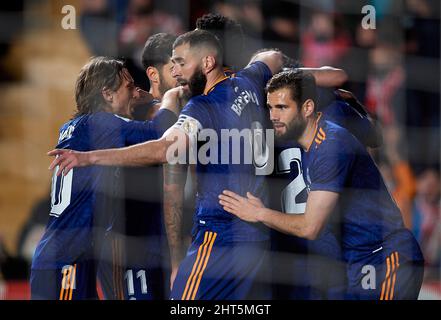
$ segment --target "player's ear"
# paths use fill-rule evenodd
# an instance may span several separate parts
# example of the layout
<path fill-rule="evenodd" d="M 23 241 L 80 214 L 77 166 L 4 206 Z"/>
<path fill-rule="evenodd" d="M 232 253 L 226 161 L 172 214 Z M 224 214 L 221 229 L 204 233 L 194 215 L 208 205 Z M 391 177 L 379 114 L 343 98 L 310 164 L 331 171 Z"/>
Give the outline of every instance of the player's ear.
<path fill-rule="evenodd" d="M 315 104 L 313 100 L 312 99 L 308 99 L 303 103 L 302 110 L 303 112 L 305 117 L 309 117 L 310 115 L 314 114 L 315 110 Z"/>
<path fill-rule="evenodd" d="M 113 94 L 111 90 L 106 87 L 104 87 L 101 92 L 103 96 L 104 100 L 110 104 L 113 102 Z"/>
<path fill-rule="evenodd" d="M 146 74 L 149 80 L 149 81 L 157 83 L 159 82 L 159 72 L 156 67 L 149 66 L 146 70 Z"/>
<path fill-rule="evenodd" d="M 203 58 L 203 69 L 204 69 L 206 74 L 210 72 L 215 68 L 216 64 L 216 60 L 214 56 L 212 55 L 208 55 L 204 57 Z"/>

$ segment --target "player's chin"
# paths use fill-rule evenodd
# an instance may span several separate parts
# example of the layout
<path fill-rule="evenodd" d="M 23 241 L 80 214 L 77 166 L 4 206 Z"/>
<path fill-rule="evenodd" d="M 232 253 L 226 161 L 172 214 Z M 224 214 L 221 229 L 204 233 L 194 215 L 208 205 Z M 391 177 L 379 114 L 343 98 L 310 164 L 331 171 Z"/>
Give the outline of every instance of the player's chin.
<path fill-rule="evenodd" d="M 284 126 L 274 126 L 274 132 L 276 137 L 279 138 L 283 137 L 285 135 L 286 131 L 286 127 Z"/>

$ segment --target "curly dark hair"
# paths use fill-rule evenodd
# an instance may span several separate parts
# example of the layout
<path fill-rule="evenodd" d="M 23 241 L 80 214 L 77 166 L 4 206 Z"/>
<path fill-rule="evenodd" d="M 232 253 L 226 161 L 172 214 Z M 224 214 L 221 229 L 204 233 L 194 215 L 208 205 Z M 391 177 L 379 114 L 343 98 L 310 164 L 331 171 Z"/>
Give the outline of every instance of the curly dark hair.
<path fill-rule="evenodd" d="M 199 29 L 208 31 L 214 34 L 219 40 L 224 50 L 223 60 L 226 67 L 241 68 L 243 64 L 243 59 L 242 55 L 243 53 L 244 35 L 242 27 L 239 23 L 225 16 L 218 14 L 209 13 L 204 15 L 196 20 L 196 28 Z"/>

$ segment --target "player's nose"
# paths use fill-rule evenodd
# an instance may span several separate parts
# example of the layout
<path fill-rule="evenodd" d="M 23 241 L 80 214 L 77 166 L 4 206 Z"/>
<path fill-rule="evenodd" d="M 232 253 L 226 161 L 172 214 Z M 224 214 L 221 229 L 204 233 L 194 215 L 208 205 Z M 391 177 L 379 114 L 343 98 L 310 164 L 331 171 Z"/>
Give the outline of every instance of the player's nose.
<path fill-rule="evenodd" d="M 274 108 L 270 110 L 270 120 L 273 121 L 279 121 L 280 119 L 279 113 L 278 113 Z"/>
<path fill-rule="evenodd" d="M 177 77 L 181 76 L 181 73 L 179 69 L 178 65 L 174 65 L 172 69 L 172 70 L 171 74 L 173 78 L 177 78 Z"/>

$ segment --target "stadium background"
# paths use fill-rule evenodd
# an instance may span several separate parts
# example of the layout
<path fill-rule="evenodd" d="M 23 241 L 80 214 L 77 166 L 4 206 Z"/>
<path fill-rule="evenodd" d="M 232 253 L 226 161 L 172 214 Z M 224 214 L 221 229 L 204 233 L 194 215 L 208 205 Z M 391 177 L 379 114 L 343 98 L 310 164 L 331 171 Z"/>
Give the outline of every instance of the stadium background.
<path fill-rule="evenodd" d="M 44 154 L 56 144 L 59 126 L 74 114 L 73 86 L 78 72 L 91 55 L 111 55 L 126 58 L 138 85 L 147 89 L 147 81 L 140 67 L 140 53 L 146 39 L 155 32 L 181 33 L 194 28 L 196 18 L 207 12 L 217 12 L 237 20 L 244 28 L 247 54 L 263 47 L 278 47 L 290 56 L 299 59 L 308 67 L 327 65 L 344 68 L 350 77 L 344 88 L 353 91 L 384 124 L 385 144 L 375 156 L 395 198 L 403 211 L 405 220 L 420 242 L 427 261 L 426 278 L 421 295 L 421 299 L 441 299 L 441 258 L 440 161 L 440 2 L 435 0 L 379 0 L 365 1 L 343 0 L 241 0 L 237 1 L 169 0 L 71 0 L 67 1 L 45 0 L 22 0 L 1 3 L 0 23 L 0 299 L 25 299 L 29 298 L 27 281 L 29 264 L 34 247 L 40 236 L 47 218 L 51 174 L 47 169 L 50 159 Z M 376 11 L 376 30 L 366 30 L 361 27 L 363 5 L 372 5 Z M 62 7 L 70 4 L 75 10 L 76 29 L 62 29 Z"/>

